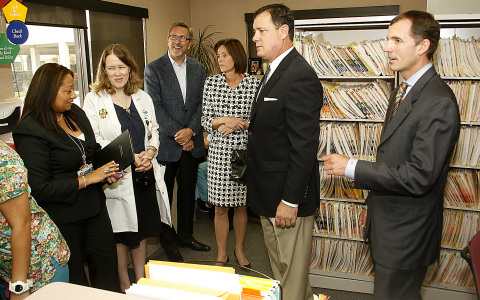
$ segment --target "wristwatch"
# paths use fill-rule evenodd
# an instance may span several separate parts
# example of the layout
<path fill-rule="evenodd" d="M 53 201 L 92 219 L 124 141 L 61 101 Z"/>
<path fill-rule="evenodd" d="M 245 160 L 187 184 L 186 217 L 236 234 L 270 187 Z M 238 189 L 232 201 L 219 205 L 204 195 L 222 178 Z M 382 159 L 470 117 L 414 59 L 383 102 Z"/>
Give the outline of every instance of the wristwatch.
<path fill-rule="evenodd" d="M 27 291 L 33 286 L 33 282 L 31 279 L 27 279 L 27 282 L 18 281 L 13 283 L 11 281 L 9 284 L 9 290 L 14 293 L 17 294 L 21 294 Z"/>

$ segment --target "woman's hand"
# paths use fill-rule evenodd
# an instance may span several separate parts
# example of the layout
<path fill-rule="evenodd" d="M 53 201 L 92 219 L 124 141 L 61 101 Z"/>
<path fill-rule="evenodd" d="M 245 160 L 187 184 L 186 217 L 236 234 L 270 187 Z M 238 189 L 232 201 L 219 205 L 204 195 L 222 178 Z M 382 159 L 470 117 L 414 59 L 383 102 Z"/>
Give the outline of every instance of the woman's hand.
<path fill-rule="evenodd" d="M 104 180 L 105 180 L 109 183 L 113 183 L 117 181 L 113 176 L 115 172 L 119 170 L 119 165 L 112 161 L 98 168 L 91 173 L 83 177 L 79 177 L 79 189 L 91 184 L 95 184 Z M 82 181 L 84 177 L 85 181 Z"/>
<path fill-rule="evenodd" d="M 248 128 L 248 123 L 242 119 L 234 117 L 224 117 L 223 124 L 224 125 L 228 127 L 234 131 L 241 130 Z"/>
<path fill-rule="evenodd" d="M 225 117 L 220 117 L 213 120 L 212 124 L 212 128 L 217 130 L 224 137 L 231 133 L 232 132 L 239 130 L 244 130 L 248 129 L 249 125 L 250 124 L 242 119 L 234 117 L 224 116 Z"/>
<path fill-rule="evenodd" d="M 225 125 L 220 125 L 222 126 L 218 127 L 217 131 L 224 137 L 225 137 L 229 134 L 235 131 L 229 127 Z"/>
<path fill-rule="evenodd" d="M 135 171 L 138 172 L 142 172 L 150 170 L 152 168 L 152 164 L 151 161 L 153 157 L 149 155 L 147 151 L 143 151 L 139 154 L 135 154 L 135 161 L 134 163 L 136 167 Z"/>

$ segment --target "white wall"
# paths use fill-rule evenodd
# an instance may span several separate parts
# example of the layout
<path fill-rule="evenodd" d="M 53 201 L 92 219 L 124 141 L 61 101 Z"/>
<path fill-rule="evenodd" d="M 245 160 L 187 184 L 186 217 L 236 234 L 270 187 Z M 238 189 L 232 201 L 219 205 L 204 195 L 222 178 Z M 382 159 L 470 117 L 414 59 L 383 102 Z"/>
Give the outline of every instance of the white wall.
<path fill-rule="evenodd" d="M 436 14 L 480 14 L 480 0 L 458 0 L 454 1 L 450 0 L 427 0 L 427 11 L 435 15 Z"/>

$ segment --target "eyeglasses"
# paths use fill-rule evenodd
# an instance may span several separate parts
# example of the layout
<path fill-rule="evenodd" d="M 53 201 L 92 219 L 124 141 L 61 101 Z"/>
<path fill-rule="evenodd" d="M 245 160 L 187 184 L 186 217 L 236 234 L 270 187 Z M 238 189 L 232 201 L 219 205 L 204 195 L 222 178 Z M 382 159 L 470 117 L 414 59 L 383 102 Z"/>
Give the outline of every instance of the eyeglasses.
<path fill-rule="evenodd" d="M 188 40 L 189 40 L 191 39 L 184 36 L 169 35 L 168 38 L 173 41 L 177 40 L 177 39 L 182 42 L 184 42 Z"/>

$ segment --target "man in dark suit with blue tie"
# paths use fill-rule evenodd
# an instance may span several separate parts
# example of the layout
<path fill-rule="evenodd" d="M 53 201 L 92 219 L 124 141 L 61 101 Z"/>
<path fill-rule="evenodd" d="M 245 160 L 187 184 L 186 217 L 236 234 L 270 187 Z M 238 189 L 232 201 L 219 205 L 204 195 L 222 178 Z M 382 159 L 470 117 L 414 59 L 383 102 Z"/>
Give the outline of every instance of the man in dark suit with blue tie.
<path fill-rule="evenodd" d="M 323 97 L 322 86 L 315 72 L 293 46 L 294 22 L 293 13 L 284 4 L 272 4 L 258 9 L 254 15 L 254 38 L 258 55 L 270 62 L 252 107 L 249 129 L 247 172 L 247 199 L 253 211 L 260 216 L 274 278 L 280 281 L 283 288 L 283 299 L 314 299 L 308 277 L 312 241 L 314 214 L 319 202 L 319 170 L 316 155 L 319 142 L 319 120 Z"/>
<path fill-rule="evenodd" d="M 198 164 L 202 161 L 205 151 L 201 123 L 203 89 L 205 78 L 205 71 L 203 65 L 184 54 L 189 49 L 193 32 L 185 22 L 178 22 L 171 25 L 167 39 L 169 51 L 164 55 L 146 66 L 145 71 L 145 90 L 152 98 L 159 127 L 159 134 L 160 144 L 157 157 L 159 163 L 166 165 L 165 178 L 170 204 L 173 198 L 173 190 L 176 178 L 177 183 L 177 232 L 173 227 L 163 224 L 163 231 L 160 237 L 160 241 L 170 261 L 184 261 L 177 247 L 188 247 L 197 251 L 209 251 L 210 247 L 197 241 L 193 237 L 193 223 L 195 199 L 195 188 Z"/>
<path fill-rule="evenodd" d="M 405 81 L 392 92 L 383 127 L 375 163 L 353 159 L 336 154 L 327 155 L 323 157 L 325 169 L 328 175 L 345 176 L 355 180 L 356 187 L 371 190 L 367 199 L 368 211 L 364 210 L 360 216 L 360 225 L 366 226 L 365 238 L 370 242 L 372 256 L 375 264 L 374 299 L 421 299 L 420 291 L 428 266 L 439 258 L 442 230 L 444 189 L 448 174 L 450 160 L 459 136 L 460 126 L 459 110 L 454 93 L 437 74 L 431 62 L 440 37 L 440 25 L 429 13 L 418 11 L 409 11 L 399 15 L 391 21 L 387 36 L 387 43 L 384 50 L 388 55 L 391 69 L 400 73 Z"/>

